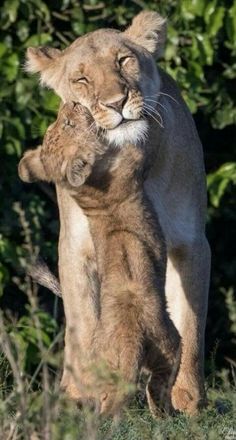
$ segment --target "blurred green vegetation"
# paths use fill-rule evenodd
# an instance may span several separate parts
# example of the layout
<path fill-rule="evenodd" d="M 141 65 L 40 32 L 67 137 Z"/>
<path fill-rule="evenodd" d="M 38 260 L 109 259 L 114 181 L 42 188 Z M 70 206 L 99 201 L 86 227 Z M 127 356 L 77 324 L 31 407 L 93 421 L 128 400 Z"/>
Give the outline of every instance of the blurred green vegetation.
<path fill-rule="evenodd" d="M 24 271 L 28 252 L 36 253 L 39 249 L 52 268 L 57 264 L 58 217 L 57 208 L 53 201 L 53 191 L 42 185 L 23 185 L 17 177 L 17 164 L 24 150 L 39 143 L 46 128 L 54 118 L 60 100 L 50 91 L 39 88 L 37 78 L 25 75 L 23 68 L 25 51 L 28 46 L 47 45 L 62 48 L 84 33 L 100 27 L 126 27 L 134 15 L 144 8 L 157 10 L 169 19 L 167 45 L 164 58 L 160 63 L 177 81 L 194 116 L 204 147 L 206 167 L 208 174 L 209 204 L 207 230 L 213 254 L 212 278 L 207 331 L 207 344 L 208 372 L 212 367 L 212 357 L 217 368 L 235 366 L 236 310 L 233 287 L 236 270 L 235 248 L 236 244 L 235 230 L 236 138 L 236 107 L 235 103 L 236 87 L 236 0 L 174 0 L 170 2 L 150 0 L 143 1 L 97 0 L 78 1 L 74 0 L 43 1 L 39 0 L 5 0 L 0 7 L 0 100 L 1 104 L 0 127 L 1 148 L 0 175 L 1 200 L 0 205 L 0 286 L 1 304 L 4 310 L 10 310 L 16 318 L 15 325 L 24 356 L 25 368 L 32 369 L 37 363 L 37 349 L 31 319 L 26 307 L 27 297 Z M 49 316 L 59 319 L 62 315 L 50 294 L 41 290 L 40 305 L 45 314 L 39 316 L 43 324 L 43 337 L 47 347 L 55 336 L 55 320 Z"/>

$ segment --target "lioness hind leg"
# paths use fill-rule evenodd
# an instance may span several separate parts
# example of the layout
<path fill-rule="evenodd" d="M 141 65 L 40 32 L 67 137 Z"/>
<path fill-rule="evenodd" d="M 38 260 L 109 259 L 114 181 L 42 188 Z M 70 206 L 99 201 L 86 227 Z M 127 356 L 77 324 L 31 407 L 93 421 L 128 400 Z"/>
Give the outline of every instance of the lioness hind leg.
<path fill-rule="evenodd" d="M 146 390 L 147 398 L 150 410 L 154 416 L 158 416 L 164 412 L 171 413 L 173 409 L 171 402 L 171 390 L 175 382 L 177 373 L 179 369 L 181 356 L 181 339 L 179 333 L 170 318 L 166 308 L 165 295 L 164 286 L 159 287 L 158 296 L 155 291 L 153 295 L 153 300 L 144 306 L 145 313 L 146 333 L 146 347 L 145 366 L 151 374 Z"/>

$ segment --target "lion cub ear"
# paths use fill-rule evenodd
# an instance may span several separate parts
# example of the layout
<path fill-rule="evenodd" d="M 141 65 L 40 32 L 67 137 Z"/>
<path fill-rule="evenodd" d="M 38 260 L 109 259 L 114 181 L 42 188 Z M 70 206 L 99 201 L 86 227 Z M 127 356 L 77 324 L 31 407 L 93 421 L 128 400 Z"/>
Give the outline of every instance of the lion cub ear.
<path fill-rule="evenodd" d="M 25 70 L 30 73 L 40 73 L 40 76 L 42 85 L 48 86 L 50 88 L 56 89 L 59 82 L 60 76 L 60 66 L 63 52 L 58 49 L 47 47 L 28 47 L 26 55 Z"/>
<path fill-rule="evenodd" d="M 157 13 L 150 11 L 143 11 L 134 18 L 131 25 L 124 33 L 127 37 L 135 43 L 143 47 L 149 51 L 155 58 L 159 58 L 162 54 L 164 47 L 166 36 L 166 19 Z"/>
<path fill-rule="evenodd" d="M 41 159 L 40 154 L 41 150 L 41 146 L 40 145 L 37 149 L 33 150 L 28 150 L 20 161 L 18 167 L 18 173 L 21 180 L 28 183 L 33 182 L 40 180 L 47 181 L 49 180 L 46 175 Z"/>

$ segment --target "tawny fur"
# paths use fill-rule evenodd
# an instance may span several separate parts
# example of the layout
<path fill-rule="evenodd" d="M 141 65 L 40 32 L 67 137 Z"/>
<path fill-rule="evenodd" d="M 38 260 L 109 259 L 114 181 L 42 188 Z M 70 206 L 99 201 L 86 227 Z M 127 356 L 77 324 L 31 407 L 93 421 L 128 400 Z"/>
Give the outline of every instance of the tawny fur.
<path fill-rule="evenodd" d="M 175 408 L 190 414 L 195 414 L 205 401 L 204 382 L 204 338 L 207 308 L 210 267 L 210 250 L 205 234 L 206 200 L 205 174 L 202 147 L 191 116 L 174 81 L 156 65 L 153 56 L 159 55 L 163 48 L 165 36 L 165 21 L 158 13 L 145 11 L 135 17 L 130 27 L 124 32 L 107 29 L 101 29 L 79 38 L 63 51 L 47 48 L 28 48 L 27 71 L 39 72 L 41 83 L 51 88 L 66 102 L 81 102 L 90 112 L 98 127 L 104 129 L 104 137 L 121 148 L 125 143 L 147 138 L 145 147 L 155 151 L 153 166 L 145 182 L 146 190 L 160 221 L 166 241 L 168 258 L 166 284 L 166 295 L 171 316 L 182 337 L 183 345 L 180 370 L 172 394 L 172 400 Z M 66 317 L 65 363 L 62 382 L 70 394 L 76 394 L 75 373 L 79 371 L 79 353 L 86 350 L 96 324 L 90 301 L 95 287 L 87 276 L 88 261 L 96 268 L 95 252 L 87 218 L 67 189 L 57 184 L 57 193 L 60 216 L 59 265 L 60 278 Z M 143 116 L 149 119 L 154 117 L 156 121 L 150 126 L 143 121 Z M 129 123 L 121 123 L 121 113 L 124 118 L 130 119 Z M 129 59 L 121 60 L 126 55 L 131 55 Z M 116 107 L 109 106 L 116 101 Z"/>
<path fill-rule="evenodd" d="M 168 314 L 165 296 L 166 248 L 162 232 L 157 218 L 143 189 L 144 175 L 152 160 L 152 152 L 131 144 L 126 145 L 122 151 L 105 144 L 99 140 L 94 130 L 90 130 L 91 118 L 82 106 L 65 104 L 61 109 L 57 121 L 48 129 L 42 146 L 36 150 L 28 152 L 21 161 L 19 169 L 22 177 L 28 173 L 33 181 L 36 178 L 56 182 L 67 187 L 87 216 L 95 248 L 100 288 L 99 311 L 93 346 L 88 347 L 91 354 L 91 362 L 104 361 L 110 370 L 120 375 L 123 381 L 133 384 L 137 382 L 141 367 L 146 367 L 153 374 L 148 387 L 148 397 L 152 411 L 155 404 L 157 413 L 160 401 L 166 409 L 171 407 L 170 391 L 178 369 L 180 357 L 180 338 Z M 87 398 L 96 397 L 99 388 L 101 409 L 101 413 L 115 413 L 127 396 L 120 394 L 114 384 L 100 384 L 98 379 L 93 381 L 93 388 Z M 40 176 L 42 166 L 45 170 Z M 35 166 L 38 158 L 38 168 Z"/>

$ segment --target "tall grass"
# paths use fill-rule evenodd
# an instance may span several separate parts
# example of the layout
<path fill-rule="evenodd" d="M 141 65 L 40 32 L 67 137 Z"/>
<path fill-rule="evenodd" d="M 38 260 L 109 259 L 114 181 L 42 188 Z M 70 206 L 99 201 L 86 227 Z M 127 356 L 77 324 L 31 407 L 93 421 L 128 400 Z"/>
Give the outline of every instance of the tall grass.
<path fill-rule="evenodd" d="M 59 440 L 63 439 L 70 440 L 78 439 L 83 440 L 96 440 L 105 439 L 123 440 L 168 439 L 234 439 L 236 435 L 236 401 L 235 384 L 230 383 L 225 371 L 214 377 L 215 386 L 208 389 L 209 405 L 200 415 L 192 418 L 182 415 L 157 419 L 152 418 L 146 405 L 142 405 L 135 399 L 131 406 L 125 410 L 120 420 L 102 419 L 87 409 L 79 410 L 74 403 L 66 398 L 59 390 L 61 356 L 60 349 L 61 333 L 58 333 L 48 349 L 46 349 L 42 336 L 42 324 L 39 318 L 35 318 L 39 310 L 32 307 L 29 313 L 34 324 L 31 330 L 36 330 L 37 334 L 39 362 L 33 373 L 22 368 L 22 349 L 17 342 L 17 325 L 12 332 L 12 322 L 0 315 L 0 342 L 2 353 L 0 360 L 0 439 L 9 440 L 24 440 L 28 439 Z"/>

